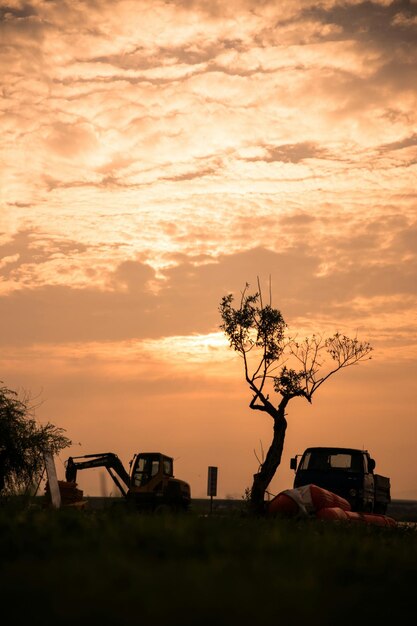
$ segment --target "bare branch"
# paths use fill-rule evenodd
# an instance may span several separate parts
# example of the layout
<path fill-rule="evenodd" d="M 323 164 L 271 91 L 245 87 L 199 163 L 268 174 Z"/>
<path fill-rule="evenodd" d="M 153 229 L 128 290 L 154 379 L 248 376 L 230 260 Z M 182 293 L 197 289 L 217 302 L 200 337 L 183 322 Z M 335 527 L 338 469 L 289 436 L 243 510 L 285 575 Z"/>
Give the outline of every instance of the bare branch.
<path fill-rule="evenodd" d="M 283 397 L 291 397 L 302 396 L 311 402 L 313 395 L 321 385 L 338 371 L 368 358 L 372 349 L 369 343 L 359 341 L 356 337 L 352 339 L 338 332 L 325 340 L 320 334 L 310 336 L 299 342 L 298 337 L 285 337 L 286 324 L 280 312 L 269 305 L 263 305 L 260 281 L 258 276 L 258 292 L 253 295 L 249 295 L 247 283 L 241 294 L 240 308 L 234 309 L 232 305 L 233 299 L 231 295 L 224 297 L 220 307 L 223 323 L 221 327 L 229 338 L 230 345 L 243 357 L 245 378 L 254 393 L 261 394 L 268 380 L 273 381 L 275 391 Z M 334 365 L 325 368 L 326 357 Z M 252 352 L 254 358 L 249 363 L 249 356 Z M 263 398 L 259 394 L 257 398 L 264 404 Z"/>

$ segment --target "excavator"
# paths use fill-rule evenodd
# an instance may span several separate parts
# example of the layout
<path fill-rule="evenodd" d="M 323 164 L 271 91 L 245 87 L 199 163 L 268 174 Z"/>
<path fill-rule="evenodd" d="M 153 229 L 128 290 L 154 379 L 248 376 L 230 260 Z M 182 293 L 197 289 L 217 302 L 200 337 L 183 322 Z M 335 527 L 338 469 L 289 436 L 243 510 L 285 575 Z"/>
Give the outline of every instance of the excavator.
<path fill-rule="evenodd" d="M 157 452 L 135 454 L 130 463 L 130 473 L 127 472 L 118 456 L 110 452 L 67 458 L 65 475 L 66 481 L 76 484 L 77 472 L 82 469 L 104 467 L 128 503 L 141 510 L 148 510 L 158 512 L 169 510 L 174 511 L 183 511 L 188 509 L 191 501 L 191 492 L 189 484 L 174 477 L 173 472 L 173 458 Z"/>

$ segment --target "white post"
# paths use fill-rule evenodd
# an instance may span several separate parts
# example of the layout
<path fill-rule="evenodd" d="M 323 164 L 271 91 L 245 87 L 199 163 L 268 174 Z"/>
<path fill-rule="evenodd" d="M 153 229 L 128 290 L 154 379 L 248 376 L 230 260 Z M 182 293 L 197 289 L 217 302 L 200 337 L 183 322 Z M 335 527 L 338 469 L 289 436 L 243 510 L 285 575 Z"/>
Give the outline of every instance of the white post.
<path fill-rule="evenodd" d="M 53 456 L 51 452 L 44 452 L 44 459 L 47 475 L 52 504 L 54 508 L 61 508 L 61 496 L 57 476 L 55 464 Z"/>

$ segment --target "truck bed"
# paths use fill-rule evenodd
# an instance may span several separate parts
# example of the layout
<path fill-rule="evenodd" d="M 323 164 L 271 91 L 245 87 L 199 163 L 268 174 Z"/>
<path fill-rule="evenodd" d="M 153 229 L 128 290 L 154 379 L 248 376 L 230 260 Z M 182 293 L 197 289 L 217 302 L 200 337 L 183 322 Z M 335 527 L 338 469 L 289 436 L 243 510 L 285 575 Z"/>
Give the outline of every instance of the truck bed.
<path fill-rule="evenodd" d="M 376 474 L 374 476 L 375 493 L 376 501 L 381 502 L 388 503 L 391 501 L 390 492 L 390 478 Z"/>

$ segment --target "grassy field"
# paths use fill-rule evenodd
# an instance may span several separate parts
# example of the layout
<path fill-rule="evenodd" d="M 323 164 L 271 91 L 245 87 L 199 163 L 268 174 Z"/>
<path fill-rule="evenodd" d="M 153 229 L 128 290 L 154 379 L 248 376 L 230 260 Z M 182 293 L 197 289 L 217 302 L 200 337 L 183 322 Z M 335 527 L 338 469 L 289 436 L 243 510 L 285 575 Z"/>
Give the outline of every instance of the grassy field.
<path fill-rule="evenodd" d="M 195 513 L 179 516 L 149 516 L 126 511 L 123 507 L 90 511 L 86 510 L 25 508 L 2 505 L 0 509 L 0 571 L 2 611 L 18 624 L 140 624 L 243 624 L 264 622 L 294 626 L 303 624 L 333 626 L 367 622 L 372 625 L 398 623 L 415 615 L 415 598 L 417 566 L 417 532 L 406 528 L 394 529 L 365 526 L 357 527 L 312 521 L 253 519 L 242 514 L 200 516 Z"/>

